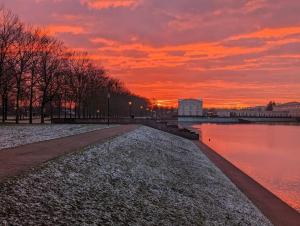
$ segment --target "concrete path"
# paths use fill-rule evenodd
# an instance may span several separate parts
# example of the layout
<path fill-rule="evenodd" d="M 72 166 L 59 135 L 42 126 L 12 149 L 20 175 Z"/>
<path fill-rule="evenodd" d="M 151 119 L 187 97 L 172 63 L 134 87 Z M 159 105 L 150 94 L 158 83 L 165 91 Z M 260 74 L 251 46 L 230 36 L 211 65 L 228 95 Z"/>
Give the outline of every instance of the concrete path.
<path fill-rule="evenodd" d="M 201 142 L 196 141 L 195 143 L 199 146 L 201 150 L 218 168 L 222 170 L 225 175 L 252 201 L 271 222 L 276 226 L 300 226 L 300 213 L 288 205 L 268 190 L 254 180 L 232 164 L 221 156 L 216 152 L 205 144 Z"/>
<path fill-rule="evenodd" d="M 79 150 L 87 146 L 98 143 L 104 142 L 109 139 L 119 136 L 123 134 L 134 130 L 138 128 L 138 125 L 123 125 L 121 126 L 113 127 L 71 136 L 45 141 L 19 146 L 14 148 L 4 149 L 0 151 L 0 182 L 9 177 L 16 176 L 30 169 L 50 160 L 63 155 L 69 153 Z"/>

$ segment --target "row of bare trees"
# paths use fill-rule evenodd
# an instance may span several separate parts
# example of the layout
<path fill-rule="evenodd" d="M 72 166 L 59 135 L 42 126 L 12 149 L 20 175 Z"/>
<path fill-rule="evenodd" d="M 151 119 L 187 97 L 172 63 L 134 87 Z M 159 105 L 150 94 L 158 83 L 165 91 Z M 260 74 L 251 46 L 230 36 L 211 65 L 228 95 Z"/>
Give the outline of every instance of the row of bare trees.
<path fill-rule="evenodd" d="M 111 115 L 116 117 L 123 116 L 128 116 L 128 102 L 134 103 L 133 107 L 137 109 L 147 109 L 149 103 L 147 99 L 136 96 L 130 93 L 118 80 L 110 78 L 106 73 L 104 69 L 96 66 L 88 57 L 87 53 L 77 52 L 72 52 L 65 47 L 63 43 L 37 28 L 33 28 L 22 23 L 17 16 L 5 8 L 0 8 L 0 88 L 2 121 L 5 122 L 9 116 L 13 116 L 17 124 L 21 118 L 26 116 L 31 124 L 35 115 L 41 118 L 41 123 L 45 122 L 45 116 L 72 117 L 87 117 L 104 116 L 108 114 L 106 110 L 107 104 L 107 94 L 110 93 L 111 97 Z"/>

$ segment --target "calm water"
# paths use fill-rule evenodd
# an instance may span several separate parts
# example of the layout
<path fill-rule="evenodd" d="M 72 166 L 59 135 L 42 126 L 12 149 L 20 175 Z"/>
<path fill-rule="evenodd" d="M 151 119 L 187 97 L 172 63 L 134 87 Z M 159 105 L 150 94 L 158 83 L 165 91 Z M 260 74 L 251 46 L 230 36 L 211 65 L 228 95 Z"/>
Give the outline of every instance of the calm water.
<path fill-rule="evenodd" d="M 260 124 L 252 125 L 225 125 L 203 124 L 201 125 L 193 125 L 192 127 L 200 132 L 201 139 L 208 145 L 232 163 L 279 197 L 300 212 L 300 126 L 294 125 L 264 125 Z"/>

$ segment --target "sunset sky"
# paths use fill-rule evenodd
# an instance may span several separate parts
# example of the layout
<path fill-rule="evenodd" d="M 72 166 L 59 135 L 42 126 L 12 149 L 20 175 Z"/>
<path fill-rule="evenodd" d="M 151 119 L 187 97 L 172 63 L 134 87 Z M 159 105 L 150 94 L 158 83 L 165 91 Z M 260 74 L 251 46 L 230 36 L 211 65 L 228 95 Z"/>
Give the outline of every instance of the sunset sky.
<path fill-rule="evenodd" d="M 22 20 L 31 24 L 45 27 L 54 35 L 63 40 L 68 47 L 79 50 L 86 50 L 95 61 L 106 68 L 111 76 L 121 79 L 131 91 L 166 105 L 176 104 L 178 98 L 203 98 L 206 107 L 238 107 L 265 104 L 271 99 L 277 102 L 300 101 L 300 0 L 294 0 L 0 0 L 4 6 L 19 15 Z"/>

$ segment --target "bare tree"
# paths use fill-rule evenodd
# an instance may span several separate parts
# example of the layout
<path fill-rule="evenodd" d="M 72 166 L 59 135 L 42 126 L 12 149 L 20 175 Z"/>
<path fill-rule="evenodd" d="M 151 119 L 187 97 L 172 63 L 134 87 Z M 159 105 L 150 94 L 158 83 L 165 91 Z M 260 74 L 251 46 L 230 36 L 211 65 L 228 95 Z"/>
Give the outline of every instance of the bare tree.
<path fill-rule="evenodd" d="M 70 83 L 72 91 L 75 104 L 75 116 L 81 117 L 82 109 L 82 107 L 84 96 L 87 91 L 89 75 L 89 71 L 90 61 L 87 57 L 87 53 L 83 53 L 75 52 L 73 55 L 70 66 L 71 66 L 71 74 L 72 72 L 70 79 L 71 83 Z"/>
<path fill-rule="evenodd" d="M 2 106 L 2 122 L 7 118 L 8 106 L 14 105 L 16 123 L 18 123 L 21 115 L 22 105 L 24 110 L 29 108 L 29 123 L 33 123 L 33 113 L 34 105 L 39 108 L 41 119 L 41 123 L 44 123 L 46 114 L 53 116 L 57 110 L 60 118 L 62 106 L 64 107 L 65 119 L 67 116 L 67 107 L 71 118 L 74 111 L 75 117 L 90 117 L 99 116 L 100 109 L 103 116 L 106 116 L 107 100 L 107 93 L 111 93 L 111 114 L 116 117 L 128 115 L 127 110 L 129 101 L 134 103 L 132 107 L 133 111 L 138 111 L 139 106 L 145 108 L 150 102 L 146 99 L 135 95 L 125 88 L 124 84 L 118 80 L 110 77 L 103 68 L 96 65 L 89 57 L 88 53 L 80 52 L 71 52 L 57 39 L 49 36 L 38 29 L 33 29 L 26 26 L 10 11 L 0 8 L 0 91 Z"/>
<path fill-rule="evenodd" d="M 45 107 L 47 103 L 51 103 L 53 99 L 57 93 L 59 89 L 58 76 L 61 76 L 61 72 L 60 70 L 62 65 L 61 63 L 61 59 L 63 56 L 63 50 L 62 43 L 52 38 L 48 37 L 43 37 L 41 41 L 42 45 L 41 44 L 40 54 L 39 75 L 40 75 L 38 84 L 40 93 L 40 105 L 41 123 L 45 123 Z"/>
<path fill-rule="evenodd" d="M 39 76 L 38 71 L 38 66 L 40 62 L 40 60 L 39 56 L 40 52 L 39 52 L 42 46 L 42 42 L 41 41 L 45 35 L 44 33 L 43 35 L 39 29 L 34 29 L 31 34 L 31 37 L 30 48 L 32 52 L 31 58 L 29 64 L 29 73 L 30 75 L 28 79 L 29 80 L 28 84 L 29 88 L 29 123 L 32 124 L 33 120 L 33 108 L 35 92 L 35 88 L 37 84 Z"/>
<path fill-rule="evenodd" d="M 10 91 L 11 77 L 12 68 L 9 68 L 14 65 L 9 61 L 12 59 L 11 52 L 20 32 L 22 25 L 19 20 L 17 16 L 10 11 L 2 7 L 0 10 L 0 92 L 2 99 L 2 121 L 4 122 L 7 117 L 7 113 L 8 93 Z"/>
<path fill-rule="evenodd" d="M 25 88 L 25 73 L 27 73 L 31 68 L 32 59 L 35 53 L 35 45 L 36 41 L 30 29 L 23 29 L 19 31 L 19 34 L 14 46 L 15 53 L 13 57 L 15 61 L 15 78 L 16 100 L 16 104 L 15 108 L 16 110 L 15 114 L 16 118 L 16 123 L 19 123 L 20 113 L 20 101 Z"/>

